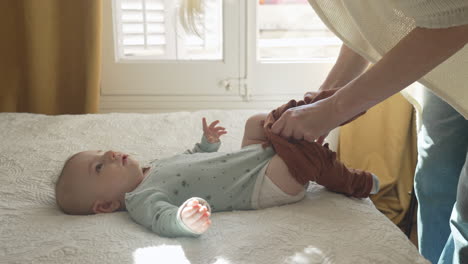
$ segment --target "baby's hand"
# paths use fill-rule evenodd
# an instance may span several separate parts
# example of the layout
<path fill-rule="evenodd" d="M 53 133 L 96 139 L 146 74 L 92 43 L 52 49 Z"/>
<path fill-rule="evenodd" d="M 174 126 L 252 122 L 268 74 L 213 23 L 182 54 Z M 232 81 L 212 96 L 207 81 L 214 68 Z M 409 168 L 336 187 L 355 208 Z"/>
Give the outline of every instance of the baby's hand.
<path fill-rule="evenodd" d="M 208 126 L 205 118 L 203 116 L 202 120 L 203 128 L 204 135 L 208 142 L 213 143 L 219 142 L 220 140 L 220 136 L 227 133 L 227 131 L 225 131 L 225 128 L 220 126 L 215 126 L 219 123 L 219 119 L 213 122 Z"/>
<path fill-rule="evenodd" d="M 203 205 L 197 200 L 194 199 L 185 204 L 184 208 L 182 209 L 180 217 L 183 223 L 191 230 L 195 233 L 200 234 L 204 232 L 210 227 L 211 223 L 210 217 L 211 213 L 208 210 L 207 206 Z"/>

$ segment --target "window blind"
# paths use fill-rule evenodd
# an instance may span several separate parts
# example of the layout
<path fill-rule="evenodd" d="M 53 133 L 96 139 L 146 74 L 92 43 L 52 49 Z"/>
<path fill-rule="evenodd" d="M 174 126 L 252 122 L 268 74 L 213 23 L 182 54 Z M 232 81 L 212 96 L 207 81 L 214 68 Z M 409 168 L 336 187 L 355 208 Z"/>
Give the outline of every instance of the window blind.
<path fill-rule="evenodd" d="M 189 60 L 193 59 L 212 60 L 222 59 L 222 0 L 205 0 L 203 6 L 204 10 L 203 15 L 196 18 L 196 22 L 199 35 L 185 32 L 179 21 L 179 1 L 173 0 L 114 0 L 114 24 L 117 36 L 116 41 L 116 47 L 120 58 L 135 59 Z"/>

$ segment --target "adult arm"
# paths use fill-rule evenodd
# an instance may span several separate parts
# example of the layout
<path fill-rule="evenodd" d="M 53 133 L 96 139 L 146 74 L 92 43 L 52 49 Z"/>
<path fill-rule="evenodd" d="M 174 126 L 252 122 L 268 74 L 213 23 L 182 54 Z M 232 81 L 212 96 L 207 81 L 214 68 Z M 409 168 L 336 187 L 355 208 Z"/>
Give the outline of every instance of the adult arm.
<path fill-rule="evenodd" d="M 351 49 L 344 44 L 341 47 L 337 60 L 324 81 L 319 90 L 327 90 L 342 87 L 361 74 L 362 74 L 369 64 L 367 60 Z"/>
<path fill-rule="evenodd" d="M 419 79 L 465 46 L 468 42 L 468 25 L 439 29 L 415 28 L 386 54 L 370 69 L 345 85 L 332 96 L 312 104 L 302 106 L 286 111 L 282 116 L 272 127 L 273 132 L 287 138 L 293 137 L 297 139 L 304 139 L 308 141 L 313 141 L 359 113 L 364 111 L 403 89 Z"/>
<path fill-rule="evenodd" d="M 324 81 L 320 87 L 318 91 L 314 91 L 306 92 L 304 98 L 308 104 L 310 100 L 311 101 L 315 101 L 323 99 L 332 95 L 340 88 L 341 88 L 347 84 L 352 80 L 358 76 L 363 73 L 369 64 L 367 60 L 351 49 L 344 44 L 342 44 L 337 60 Z"/>
<path fill-rule="evenodd" d="M 366 110 L 394 94 L 400 91 L 419 79 L 460 50 L 468 43 L 468 25 L 449 28 L 439 29 L 415 28 L 392 49 L 373 67 L 339 91 L 334 99 L 335 109 L 338 115 L 348 115 L 352 112 Z"/>
<path fill-rule="evenodd" d="M 318 91 L 306 92 L 303 99 L 308 103 L 320 100 L 329 97 L 342 87 L 358 76 L 363 73 L 369 64 L 369 61 L 358 54 L 344 44 L 342 44 L 337 60 Z M 366 112 L 362 112 L 343 123 L 339 125 L 347 124 Z M 317 140 L 317 143 L 322 144 L 328 134 L 320 136 Z"/>

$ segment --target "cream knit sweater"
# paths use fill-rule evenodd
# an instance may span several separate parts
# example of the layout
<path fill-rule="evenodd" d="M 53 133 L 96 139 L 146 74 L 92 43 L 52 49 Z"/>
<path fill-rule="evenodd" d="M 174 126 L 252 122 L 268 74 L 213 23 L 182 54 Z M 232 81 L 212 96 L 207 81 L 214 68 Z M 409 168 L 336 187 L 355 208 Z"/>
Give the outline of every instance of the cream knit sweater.
<path fill-rule="evenodd" d="M 435 28 L 443 28 L 468 24 L 468 0 L 309 0 L 310 3 L 325 24 L 348 46 L 373 63 L 377 62 L 382 56 L 394 46 L 407 34 L 416 27 Z M 451 105 L 468 120 L 468 44 L 464 48 L 420 79 L 419 82 L 438 95 Z"/>

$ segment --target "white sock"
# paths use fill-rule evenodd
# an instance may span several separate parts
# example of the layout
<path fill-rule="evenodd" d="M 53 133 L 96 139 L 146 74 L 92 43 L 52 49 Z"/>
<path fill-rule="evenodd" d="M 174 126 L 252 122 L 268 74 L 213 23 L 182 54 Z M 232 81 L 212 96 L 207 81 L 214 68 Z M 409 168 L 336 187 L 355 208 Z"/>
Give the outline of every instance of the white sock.
<path fill-rule="evenodd" d="M 378 193 L 378 192 L 380 188 L 379 186 L 380 184 L 378 177 L 376 175 L 372 174 L 373 180 L 373 184 L 370 194 L 374 194 Z"/>

